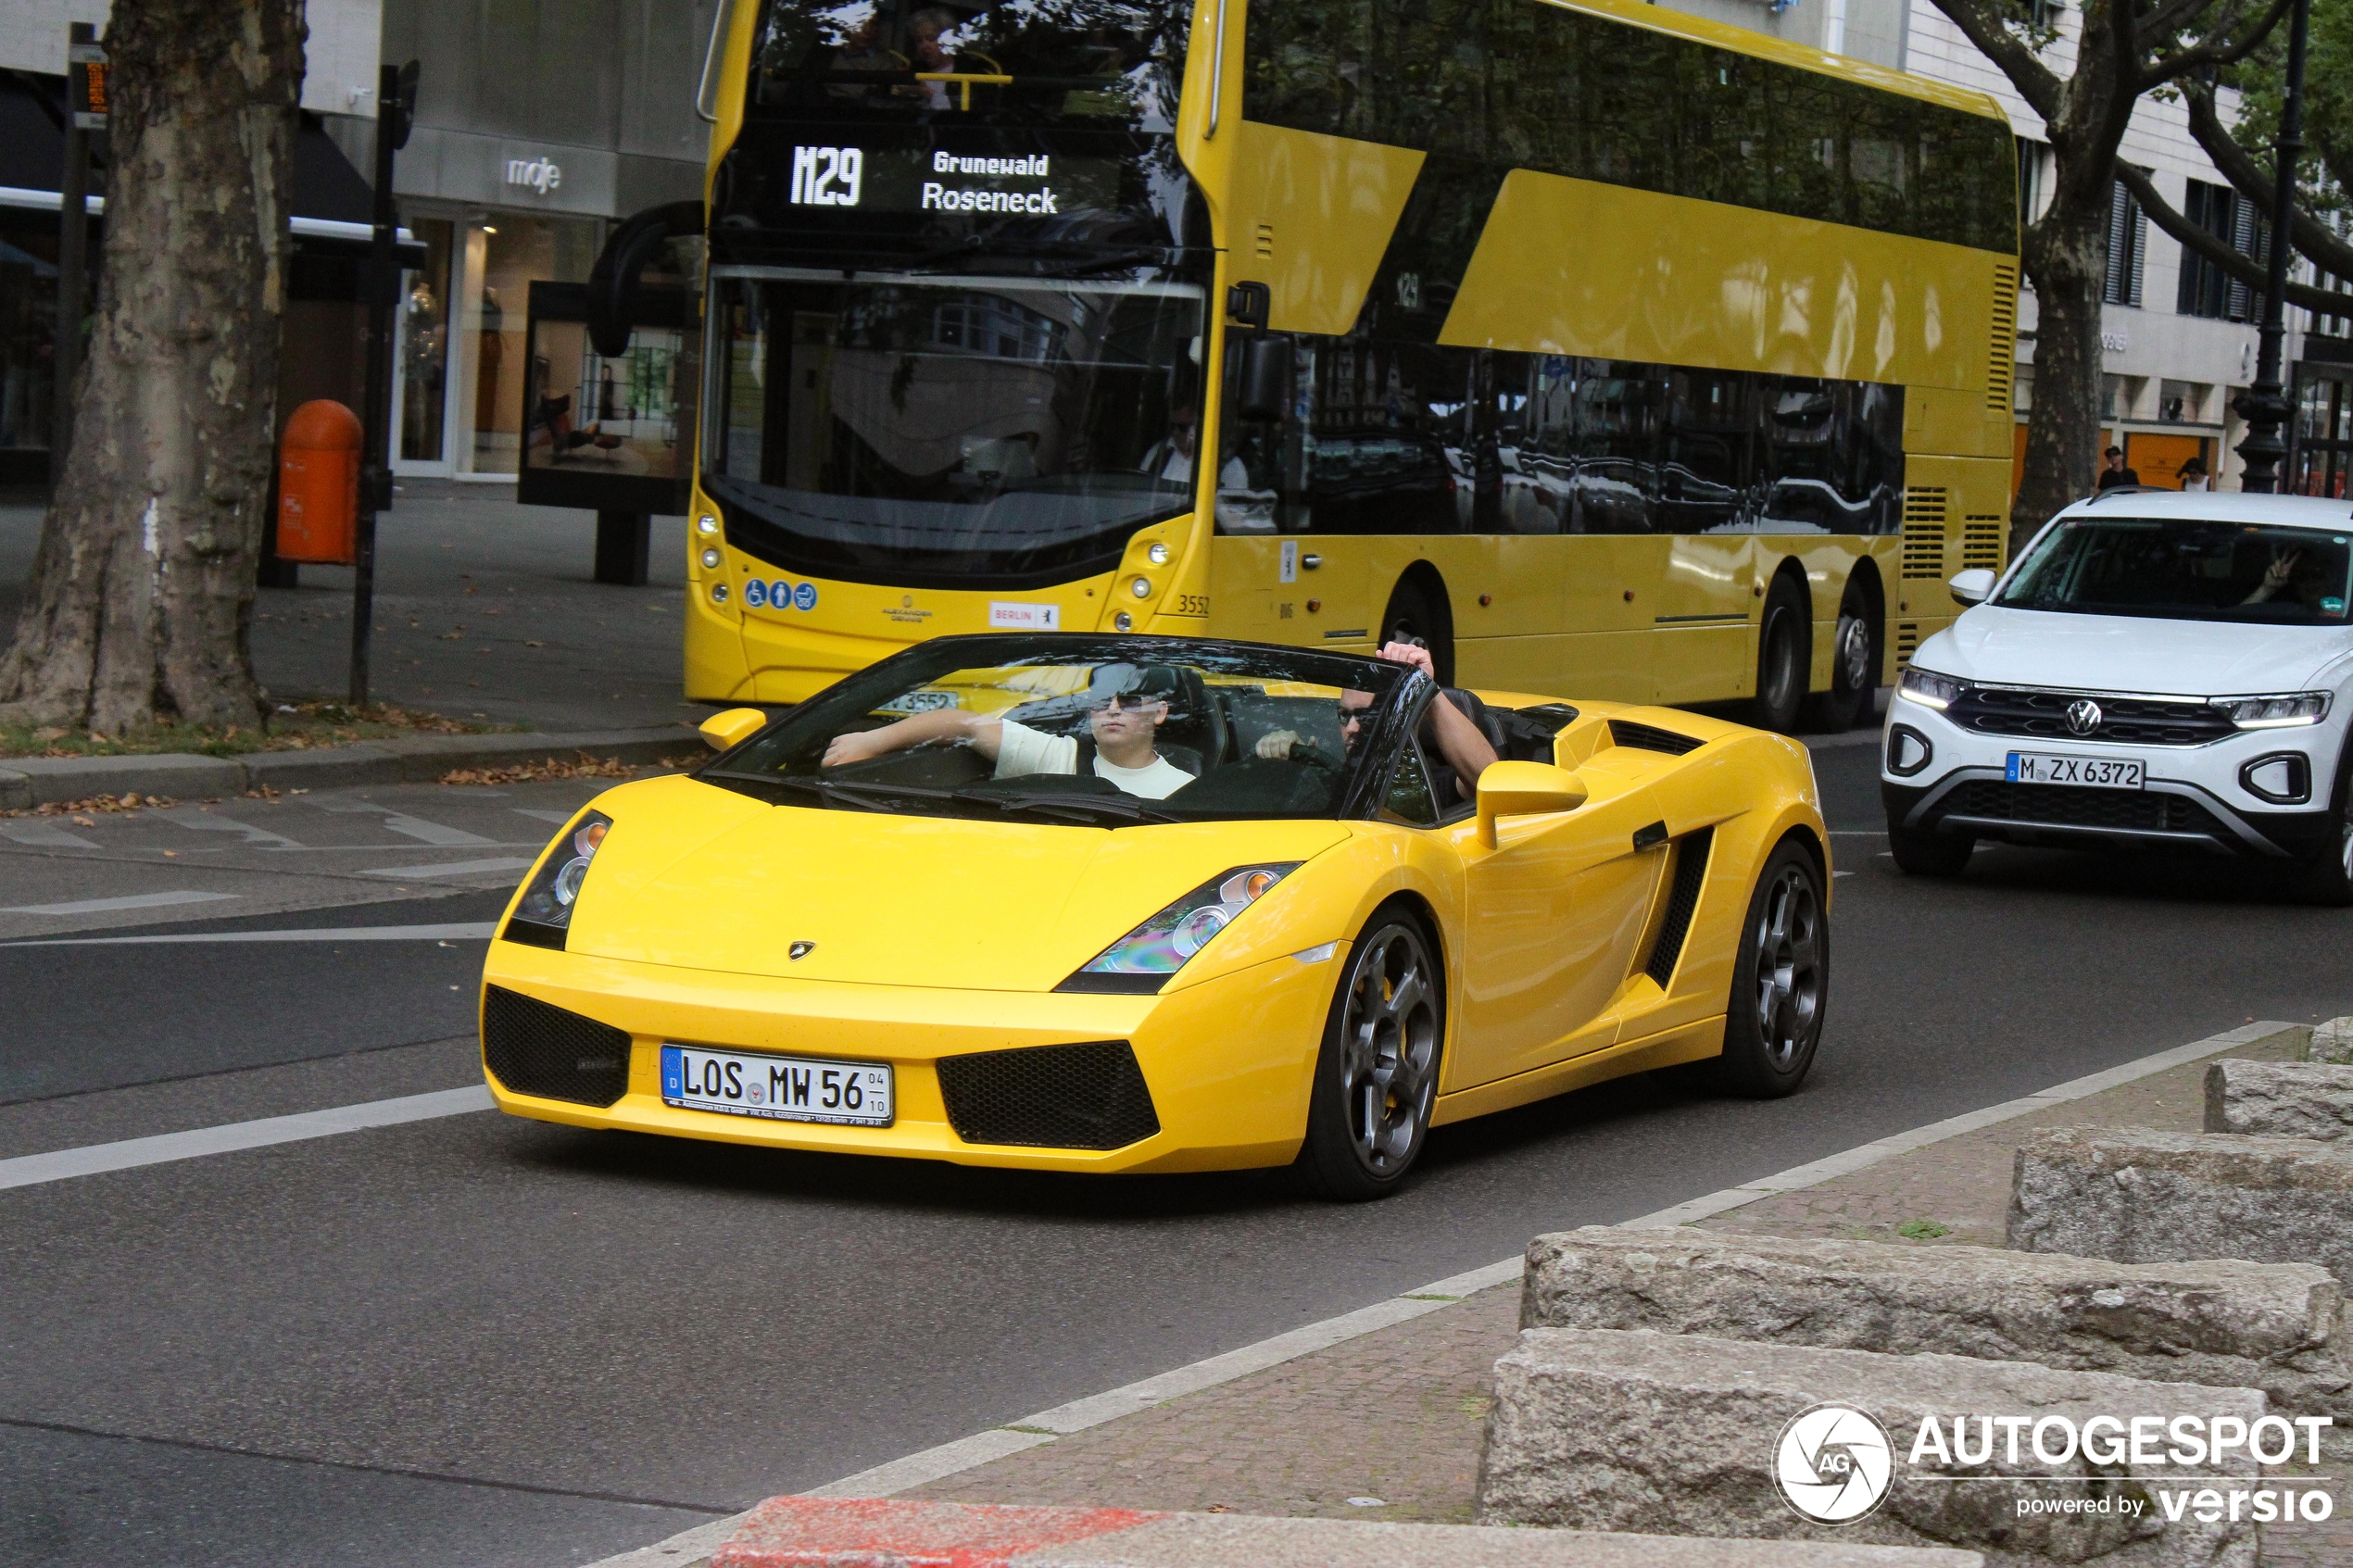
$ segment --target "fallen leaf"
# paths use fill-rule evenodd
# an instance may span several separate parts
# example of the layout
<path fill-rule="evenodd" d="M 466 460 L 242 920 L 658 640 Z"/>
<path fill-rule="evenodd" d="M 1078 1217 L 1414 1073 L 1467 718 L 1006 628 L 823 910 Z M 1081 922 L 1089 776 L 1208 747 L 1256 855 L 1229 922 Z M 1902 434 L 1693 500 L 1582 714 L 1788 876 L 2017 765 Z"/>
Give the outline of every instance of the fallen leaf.
<path fill-rule="evenodd" d="M 536 648 L 545 646 L 545 642 L 537 640 L 528 640 L 523 644 L 527 647 Z"/>

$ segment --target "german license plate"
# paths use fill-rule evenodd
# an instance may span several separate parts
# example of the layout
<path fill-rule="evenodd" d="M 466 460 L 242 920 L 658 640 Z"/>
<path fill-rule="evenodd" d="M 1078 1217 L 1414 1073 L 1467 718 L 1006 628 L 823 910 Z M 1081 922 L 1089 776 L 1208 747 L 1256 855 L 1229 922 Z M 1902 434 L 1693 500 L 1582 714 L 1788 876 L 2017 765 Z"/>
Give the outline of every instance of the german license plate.
<path fill-rule="evenodd" d="M 749 1118 L 867 1126 L 889 1126 L 893 1120 L 893 1079 L 890 1065 L 711 1050 L 667 1043 L 661 1048 L 662 1099 L 669 1106 Z"/>
<path fill-rule="evenodd" d="M 2145 765 L 2143 759 L 2092 758 L 2057 754 L 2013 752 L 2007 754 L 2006 776 L 2008 782 L 2139 790 L 2144 787 Z"/>

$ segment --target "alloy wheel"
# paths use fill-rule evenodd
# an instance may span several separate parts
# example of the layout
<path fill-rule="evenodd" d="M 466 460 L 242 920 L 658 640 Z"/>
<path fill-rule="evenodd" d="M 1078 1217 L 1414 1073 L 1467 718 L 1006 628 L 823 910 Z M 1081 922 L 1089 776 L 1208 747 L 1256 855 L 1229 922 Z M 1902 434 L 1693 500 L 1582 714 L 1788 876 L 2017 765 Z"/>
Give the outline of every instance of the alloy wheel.
<path fill-rule="evenodd" d="M 1822 1002 L 1823 980 L 1820 904 L 1811 882 L 1797 867 L 1788 865 L 1781 872 L 1765 898 L 1755 935 L 1757 1022 L 1766 1056 L 1776 1070 L 1786 1071 L 1810 1038 Z"/>
<path fill-rule="evenodd" d="M 1836 634 L 1837 659 L 1848 691 L 1864 691 L 1873 684 L 1869 629 L 1860 616 L 1848 615 L 1841 618 Z"/>
<path fill-rule="evenodd" d="M 1359 950 L 1342 1019 L 1340 1088 L 1350 1141 L 1360 1165 L 1375 1176 L 1390 1176 L 1409 1163 L 1428 1122 L 1439 1048 L 1439 1008 L 1428 954 L 1418 934 L 1402 924 L 1388 927 Z"/>

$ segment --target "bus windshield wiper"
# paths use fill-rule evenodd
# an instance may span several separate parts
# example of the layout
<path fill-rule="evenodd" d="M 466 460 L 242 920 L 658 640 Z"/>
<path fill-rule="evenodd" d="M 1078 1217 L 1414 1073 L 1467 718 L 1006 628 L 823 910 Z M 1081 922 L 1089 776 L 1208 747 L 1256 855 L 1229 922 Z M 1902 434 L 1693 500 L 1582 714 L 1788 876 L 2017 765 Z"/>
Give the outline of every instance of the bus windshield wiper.
<path fill-rule="evenodd" d="M 1020 810 L 1085 821 L 1108 816 L 1137 822 L 1173 823 L 1189 820 L 1145 801 L 1132 797 L 1043 791 L 1016 794 L 1000 794 L 967 788 L 951 792 L 951 798 L 1009 811 Z"/>

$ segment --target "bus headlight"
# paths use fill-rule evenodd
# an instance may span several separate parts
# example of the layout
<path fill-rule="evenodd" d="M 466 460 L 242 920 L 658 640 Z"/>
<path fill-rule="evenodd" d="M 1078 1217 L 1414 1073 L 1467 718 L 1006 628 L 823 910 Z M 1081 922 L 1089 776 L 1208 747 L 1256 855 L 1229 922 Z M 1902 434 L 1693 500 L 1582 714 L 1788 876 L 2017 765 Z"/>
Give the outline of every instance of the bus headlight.
<path fill-rule="evenodd" d="M 721 552 L 715 547 L 707 547 L 702 551 L 700 558 L 703 567 L 707 570 L 715 570 L 720 566 L 722 558 Z"/>
<path fill-rule="evenodd" d="M 714 535 L 719 530 L 719 522 L 715 516 L 705 512 L 698 517 L 696 526 L 698 533 L 704 535 Z"/>
<path fill-rule="evenodd" d="M 1149 579 L 1139 575 L 1131 580 L 1131 591 L 1135 597 L 1141 599 L 1149 597 L 1152 591 L 1152 586 Z"/>

